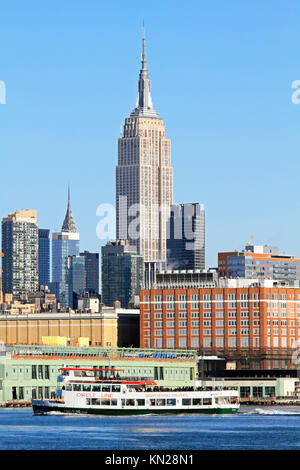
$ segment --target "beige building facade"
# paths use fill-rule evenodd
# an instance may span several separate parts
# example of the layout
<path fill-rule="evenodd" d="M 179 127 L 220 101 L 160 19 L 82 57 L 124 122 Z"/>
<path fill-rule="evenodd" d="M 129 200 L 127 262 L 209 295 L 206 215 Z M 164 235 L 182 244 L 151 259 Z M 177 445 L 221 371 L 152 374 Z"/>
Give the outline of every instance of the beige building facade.
<path fill-rule="evenodd" d="M 19 315 L 17 314 L 4 314 L 0 315 L 0 343 L 11 344 L 24 344 L 28 345 L 37 344 L 43 344 L 45 337 L 58 338 L 70 338 L 69 343 L 72 344 L 78 342 L 80 338 L 88 338 L 89 345 L 104 347 L 123 347 L 127 345 L 139 346 L 139 309 L 126 309 L 110 307 L 102 307 L 101 311 L 96 313 L 88 312 L 59 312 L 31 313 Z"/>
<path fill-rule="evenodd" d="M 118 314 L 112 309 L 107 312 L 94 314 L 88 313 L 44 313 L 23 315 L 19 316 L 13 315 L 0 315 L 0 340 L 6 344 L 42 344 L 42 338 L 58 336 L 71 338 L 88 337 L 90 344 L 105 347 L 117 347 L 118 329 Z"/>

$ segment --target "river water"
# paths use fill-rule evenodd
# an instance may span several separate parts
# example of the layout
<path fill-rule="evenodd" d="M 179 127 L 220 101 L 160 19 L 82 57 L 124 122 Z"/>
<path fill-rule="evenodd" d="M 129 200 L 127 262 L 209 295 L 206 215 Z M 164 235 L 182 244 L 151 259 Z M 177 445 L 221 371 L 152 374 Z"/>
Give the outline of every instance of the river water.
<path fill-rule="evenodd" d="M 17 409 L 0 409 L 0 450 L 110 450 L 119 450 L 123 449 L 138 450 L 142 449 L 165 450 L 192 450 L 196 449 L 207 450 L 215 449 L 220 450 L 242 450 L 300 449 L 300 407 L 265 407 L 258 408 L 247 406 L 241 406 L 239 413 L 235 415 L 204 415 L 152 416 L 112 417 L 73 415 L 34 416 L 31 408 Z"/>

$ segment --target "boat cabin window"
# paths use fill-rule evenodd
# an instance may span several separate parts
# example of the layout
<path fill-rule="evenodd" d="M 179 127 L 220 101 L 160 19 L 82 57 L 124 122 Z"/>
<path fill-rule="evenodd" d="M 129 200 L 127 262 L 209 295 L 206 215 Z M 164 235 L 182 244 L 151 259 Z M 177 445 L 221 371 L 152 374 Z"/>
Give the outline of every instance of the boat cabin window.
<path fill-rule="evenodd" d="M 100 405 L 100 399 L 94 398 L 92 398 L 91 401 L 91 405 Z"/>
<path fill-rule="evenodd" d="M 121 387 L 119 386 L 121 385 L 112 385 L 112 390 L 110 391 L 115 392 L 120 392 Z"/>
<path fill-rule="evenodd" d="M 227 397 L 215 397 L 215 403 L 218 404 L 226 404 L 228 399 Z"/>
<path fill-rule="evenodd" d="M 164 399 L 150 399 L 149 403 L 151 407 L 152 406 L 165 406 L 166 404 L 166 400 Z M 175 403 L 176 405 L 176 401 L 175 399 Z"/>
<path fill-rule="evenodd" d="M 67 384 L 66 387 L 66 391 L 72 391 L 72 385 L 71 384 Z"/>
<path fill-rule="evenodd" d="M 191 404 L 191 399 L 189 398 L 183 398 L 182 401 L 182 405 L 186 406 L 190 406 Z"/>
<path fill-rule="evenodd" d="M 176 399 L 167 399 L 166 402 L 167 406 L 175 406 L 176 404 Z"/>
<path fill-rule="evenodd" d="M 99 403 L 103 406 L 109 406 L 110 404 L 110 399 L 101 399 L 101 403 Z"/>
<path fill-rule="evenodd" d="M 62 376 L 69 376 L 69 371 L 67 370 L 62 370 L 61 373 Z"/>
<path fill-rule="evenodd" d="M 145 406 L 145 399 L 126 399 L 128 400 L 122 399 L 122 403 L 121 401 L 122 407 L 127 406 Z"/>
<path fill-rule="evenodd" d="M 126 406 L 135 406 L 135 400 L 133 399 L 127 399 L 126 402 Z"/>
<path fill-rule="evenodd" d="M 86 392 L 87 391 L 91 391 L 91 385 L 89 384 L 83 384 L 82 386 L 82 390 Z"/>
<path fill-rule="evenodd" d="M 102 385 L 102 392 L 110 392 L 110 385 Z"/>
<path fill-rule="evenodd" d="M 203 398 L 203 405 L 212 405 L 212 398 Z"/>
<path fill-rule="evenodd" d="M 74 384 L 73 387 L 73 391 L 81 391 L 81 385 L 79 384 Z"/>
<path fill-rule="evenodd" d="M 197 406 L 202 405 L 202 399 L 200 398 L 193 398 L 192 402 L 193 406 Z"/>
<path fill-rule="evenodd" d="M 93 385 L 92 387 L 92 391 L 95 392 L 100 392 L 101 390 L 101 386 L 99 385 Z"/>
<path fill-rule="evenodd" d="M 156 406 L 165 406 L 166 402 L 166 400 L 164 399 L 156 399 Z"/>
<path fill-rule="evenodd" d="M 103 399 L 91 398 L 93 399 L 88 398 L 86 399 L 86 403 L 87 405 L 106 406 L 117 406 L 117 400 L 115 399 L 109 400 L 111 399 Z"/>

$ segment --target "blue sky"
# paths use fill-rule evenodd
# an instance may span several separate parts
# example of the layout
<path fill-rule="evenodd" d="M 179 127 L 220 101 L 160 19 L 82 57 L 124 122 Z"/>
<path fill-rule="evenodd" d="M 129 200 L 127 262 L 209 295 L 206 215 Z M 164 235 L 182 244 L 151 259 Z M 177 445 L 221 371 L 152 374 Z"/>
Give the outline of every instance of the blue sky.
<path fill-rule="evenodd" d="M 72 209 L 81 235 L 81 250 L 99 251 L 105 240 L 99 240 L 96 235 L 98 204 L 115 202 L 115 169 L 120 126 L 135 106 L 141 47 L 141 24 L 145 20 L 147 55 L 154 106 L 164 120 L 172 145 L 172 162 L 174 169 L 174 202 L 202 202 L 206 209 L 206 251 L 207 267 L 216 266 L 217 252 L 242 248 L 253 234 L 255 243 L 278 245 L 283 252 L 300 256 L 300 207 L 299 190 L 300 106 L 291 103 L 292 82 L 300 78 L 299 32 L 300 6 L 298 0 L 258 0 L 162 1 L 140 2 L 82 0 L 22 1 L 11 0 L 0 7 L 0 80 L 5 81 L 7 89 L 7 105 L 0 105 L 1 218 L 16 209 L 37 209 L 40 228 L 61 229 L 66 208 L 67 184 L 71 184 Z"/>

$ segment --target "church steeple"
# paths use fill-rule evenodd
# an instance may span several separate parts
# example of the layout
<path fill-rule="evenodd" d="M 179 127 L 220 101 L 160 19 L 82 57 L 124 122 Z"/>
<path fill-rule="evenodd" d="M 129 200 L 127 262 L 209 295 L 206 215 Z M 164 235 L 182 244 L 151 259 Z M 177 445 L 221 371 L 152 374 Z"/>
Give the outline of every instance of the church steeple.
<path fill-rule="evenodd" d="M 158 113 L 154 110 L 151 97 L 150 90 L 150 82 L 146 63 L 145 42 L 144 26 L 143 24 L 142 48 L 142 52 L 141 61 L 142 65 L 139 76 L 138 87 L 138 95 L 135 109 L 133 111 L 131 114 L 132 117 L 140 116 L 151 117 L 158 117 Z"/>
<path fill-rule="evenodd" d="M 77 233 L 76 223 L 72 214 L 71 208 L 70 197 L 70 187 L 68 184 L 68 202 L 66 215 L 62 226 L 62 232 L 68 232 Z"/>

